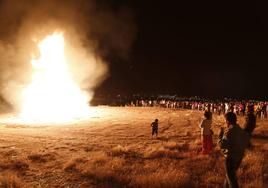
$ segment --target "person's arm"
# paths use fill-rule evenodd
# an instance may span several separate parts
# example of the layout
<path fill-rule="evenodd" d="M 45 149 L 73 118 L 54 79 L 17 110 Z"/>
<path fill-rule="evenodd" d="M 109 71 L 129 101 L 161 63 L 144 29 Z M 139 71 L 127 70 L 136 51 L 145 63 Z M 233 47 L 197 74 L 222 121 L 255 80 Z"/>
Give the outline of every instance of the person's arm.
<path fill-rule="evenodd" d="M 204 128 L 204 121 L 203 119 L 199 125 L 200 128 Z"/>
<path fill-rule="evenodd" d="M 222 128 L 219 135 L 219 145 L 221 149 L 230 149 L 232 140 L 232 134 L 230 130 L 227 131 L 226 134 L 224 134 L 223 129 L 224 128 Z"/>

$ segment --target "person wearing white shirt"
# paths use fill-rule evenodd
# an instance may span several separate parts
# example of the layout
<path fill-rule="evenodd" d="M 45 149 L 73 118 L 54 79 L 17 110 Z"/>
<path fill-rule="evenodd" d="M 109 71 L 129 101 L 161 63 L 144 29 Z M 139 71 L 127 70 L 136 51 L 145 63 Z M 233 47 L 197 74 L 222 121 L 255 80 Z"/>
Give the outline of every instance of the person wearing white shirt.
<path fill-rule="evenodd" d="M 199 126 L 201 128 L 202 142 L 202 154 L 210 154 L 212 150 L 213 143 L 212 138 L 212 131 L 211 129 L 212 121 L 210 112 L 206 111 L 204 113 L 204 118 L 201 122 Z"/>

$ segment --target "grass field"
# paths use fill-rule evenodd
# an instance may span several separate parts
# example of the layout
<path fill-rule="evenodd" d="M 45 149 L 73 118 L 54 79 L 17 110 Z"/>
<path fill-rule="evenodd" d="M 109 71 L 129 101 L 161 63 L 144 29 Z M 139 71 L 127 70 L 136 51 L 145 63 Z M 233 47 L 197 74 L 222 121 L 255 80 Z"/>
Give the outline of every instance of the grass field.
<path fill-rule="evenodd" d="M 0 128 L 0 187 L 40 187 L 44 188 L 61 187 L 71 188 L 84 187 L 181 187 L 221 187 L 224 180 L 225 173 L 223 159 L 218 148 L 215 144 L 213 155 L 209 156 L 199 154 L 201 147 L 199 123 L 202 117 L 202 112 L 156 108 L 96 107 L 97 113 L 87 121 L 80 121 L 76 123 L 61 125 L 33 125 L 9 124 L 1 123 Z M 240 187 L 268 187 L 268 120 L 258 120 L 252 142 L 254 147 L 247 152 L 238 172 Z M 218 125 L 224 125 L 223 116 L 213 115 L 214 142 L 216 145 L 217 139 Z M 159 134 L 157 139 L 152 139 L 150 125 L 155 118 L 159 118 Z M 244 120 L 239 118 L 240 126 Z"/>

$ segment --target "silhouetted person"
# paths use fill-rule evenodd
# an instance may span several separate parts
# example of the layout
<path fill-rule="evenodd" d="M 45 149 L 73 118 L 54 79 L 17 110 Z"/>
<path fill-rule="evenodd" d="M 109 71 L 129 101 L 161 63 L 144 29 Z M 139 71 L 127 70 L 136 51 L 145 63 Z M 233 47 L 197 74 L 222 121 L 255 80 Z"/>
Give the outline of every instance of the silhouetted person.
<path fill-rule="evenodd" d="M 254 107 L 253 105 L 249 105 L 247 109 L 247 113 L 245 119 L 244 129 L 249 135 L 251 140 L 252 133 L 254 130 L 256 126 L 256 116 L 254 114 Z M 251 144 L 249 141 L 249 146 L 250 148 Z"/>
<path fill-rule="evenodd" d="M 237 178 L 236 176 L 236 172 L 239 167 L 244 155 L 245 150 L 248 146 L 249 142 L 249 136 L 247 132 L 240 128 L 240 127 L 237 123 L 237 119 L 236 115 L 232 112 L 228 112 L 225 116 L 226 122 L 228 128 L 226 132 L 224 134 L 224 130 L 221 126 L 221 130 L 219 136 L 219 144 L 225 157 L 226 178 L 225 180 L 224 187 L 229 188 L 237 188 L 238 186 Z"/>
<path fill-rule="evenodd" d="M 152 138 L 155 134 L 157 138 L 158 132 L 158 119 L 155 119 L 155 121 L 151 123 L 152 131 Z"/>
<path fill-rule="evenodd" d="M 200 124 L 199 127 L 201 128 L 202 144 L 202 153 L 205 154 L 209 154 L 211 152 L 213 144 L 212 140 L 212 136 L 211 123 L 212 125 L 211 115 L 209 111 L 205 111 L 204 114 L 204 118 Z"/>

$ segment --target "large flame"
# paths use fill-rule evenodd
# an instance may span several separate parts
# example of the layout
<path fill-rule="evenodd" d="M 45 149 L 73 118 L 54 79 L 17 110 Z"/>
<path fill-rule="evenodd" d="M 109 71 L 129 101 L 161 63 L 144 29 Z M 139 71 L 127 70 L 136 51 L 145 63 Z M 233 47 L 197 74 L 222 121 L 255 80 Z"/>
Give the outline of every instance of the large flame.
<path fill-rule="evenodd" d="M 82 92 L 78 85 L 74 82 L 72 78 L 66 62 L 64 51 L 64 37 L 62 33 L 54 33 L 41 41 L 38 45 L 40 51 L 40 55 L 38 59 L 34 59 L 31 61 L 34 71 L 32 78 L 32 82 L 23 90 L 23 102 L 22 106 L 21 117 L 26 120 L 31 120 L 41 122 L 64 122 L 79 118 L 88 116 L 90 109 L 88 103 L 88 99 L 86 94 Z"/>

